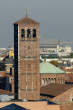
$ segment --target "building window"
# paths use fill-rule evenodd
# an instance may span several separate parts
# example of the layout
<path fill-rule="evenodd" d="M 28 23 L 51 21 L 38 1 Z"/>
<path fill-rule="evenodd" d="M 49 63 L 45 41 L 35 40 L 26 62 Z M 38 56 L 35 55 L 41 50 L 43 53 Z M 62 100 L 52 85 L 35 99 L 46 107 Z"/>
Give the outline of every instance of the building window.
<path fill-rule="evenodd" d="M 25 30 L 23 29 L 21 29 L 21 37 L 24 38 L 25 36 Z"/>
<path fill-rule="evenodd" d="M 33 38 L 37 37 L 36 36 L 36 29 L 33 29 Z"/>
<path fill-rule="evenodd" d="M 30 38 L 31 38 L 31 30 L 29 28 L 27 31 L 27 37 Z"/>

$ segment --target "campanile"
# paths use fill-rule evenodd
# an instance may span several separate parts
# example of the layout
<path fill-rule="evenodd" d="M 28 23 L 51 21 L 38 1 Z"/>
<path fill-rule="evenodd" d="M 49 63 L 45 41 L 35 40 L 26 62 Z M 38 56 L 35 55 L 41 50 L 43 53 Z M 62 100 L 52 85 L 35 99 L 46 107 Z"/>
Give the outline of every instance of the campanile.
<path fill-rule="evenodd" d="M 15 91 L 15 99 L 20 99 L 35 100 L 39 100 L 40 98 L 40 39 L 39 24 L 38 22 L 32 19 L 27 16 L 26 16 L 22 19 L 21 19 L 18 21 L 14 23 L 14 79 L 15 89 L 14 87 Z"/>

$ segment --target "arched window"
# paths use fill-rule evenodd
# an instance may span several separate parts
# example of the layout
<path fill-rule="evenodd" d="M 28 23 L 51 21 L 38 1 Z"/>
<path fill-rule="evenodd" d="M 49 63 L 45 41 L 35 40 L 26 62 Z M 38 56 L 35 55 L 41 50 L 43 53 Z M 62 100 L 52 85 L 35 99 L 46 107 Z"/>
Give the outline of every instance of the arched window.
<path fill-rule="evenodd" d="M 45 78 L 41 79 L 41 85 L 43 86 L 45 84 L 44 79 Z"/>
<path fill-rule="evenodd" d="M 31 38 L 31 30 L 29 28 L 27 31 L 27 37 L 30 38 Z"/>
<path fill-rule="evenodd" d="M 25 30 L 23 29 L 21 29 L 21 37 L 24 38 L 25 36 Z"/>
<path fill-rule="evenodd" d="M 33 29 L 33 38 L 37 37 L 36 36 L 36 29 Z"/>

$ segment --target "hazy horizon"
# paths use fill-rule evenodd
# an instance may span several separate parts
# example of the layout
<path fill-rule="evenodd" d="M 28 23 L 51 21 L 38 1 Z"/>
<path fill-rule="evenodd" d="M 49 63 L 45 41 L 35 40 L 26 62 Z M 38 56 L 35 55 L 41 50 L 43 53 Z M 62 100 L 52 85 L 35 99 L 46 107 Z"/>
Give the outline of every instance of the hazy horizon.
<path fill-rule="evenodd" d="M 73 41 L 73 0 L 42 0 L 44 1 L 40 0 L 35 0 L 37 1 L 32 0 L 28 1 L 30 0 L 25 1 L 27 0 L 11 0 L 13 1 L 7 0 L 4 0 L 0 1 L 0 48 L 5 47 L 7 48 L 9 45 L 13 45 L 13 41 L 14 35 L 13 30 L 14 32 L 13 27 L 13 22 L 14 22 L 24 17 L 25 15 L 25 10 L 26 8 L 31 11 L 28 11 L 28 16 L 29 16 L 33 19 L 38 21 L 39 23 L 40 21 L 40 36 L 46 38 L 46 37 L 59 40 L 68 41 Z"/>

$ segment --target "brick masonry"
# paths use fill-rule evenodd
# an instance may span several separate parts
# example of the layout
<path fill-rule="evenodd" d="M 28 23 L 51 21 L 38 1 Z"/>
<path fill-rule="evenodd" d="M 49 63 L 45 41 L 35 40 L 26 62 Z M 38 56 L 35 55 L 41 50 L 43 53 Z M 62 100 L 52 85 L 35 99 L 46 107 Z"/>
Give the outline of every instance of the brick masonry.
<path fill-rule="evenodd" d="M 19 93 L 18 98 L 20 99 L 35 100 L 39 100 L 40 98 L 40 40 L 39 35 L 40 37 L 39 33 L 40 35 L 39 28 L 39 24 L 35 24 L 31 23 L 30 24 L 26 23 L 27 24 L 19 24 L 18 27 L 18 95 Z M 21 38 L 21 29 L 25 29 L 25 38 Z M 31 38 L 27 38 L 27 29 L 31 29 Z M 33 38 L 32 35 L 32 30 L 35 29 L 36 29 L 36 38 Z"/>
<path fill-rule="evenodd" d="M 53 73 L 49 74 L 45 73 L 46 74 L 40 74 L 41 86 L 47 85 L 52 83 L 65 84 L 65 74 L 54 74 L 56 73 L 52 74 Z M 43 80 L 45 83 L 43 85 Z"/>

